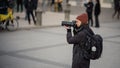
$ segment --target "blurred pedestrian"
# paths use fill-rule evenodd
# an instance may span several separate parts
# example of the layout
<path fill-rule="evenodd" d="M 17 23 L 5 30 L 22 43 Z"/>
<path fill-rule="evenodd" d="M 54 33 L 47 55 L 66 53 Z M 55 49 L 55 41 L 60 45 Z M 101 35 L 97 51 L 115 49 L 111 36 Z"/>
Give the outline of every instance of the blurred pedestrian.
<path fill-rule="evenodd" d="M 55 1 L 56 0 L 52 0 L 51 2 L 51 6 L 50 4 L 51 7 L 51 10 L 54 11 Z"/>
<path fill-rule="evenodd" d="M 63 10 L 62 4 L 63 0 L 57 0 L 58 2 L 57 1 L 58 5 L 58 11 L 60 12 L 64 11 Z"/>
<path fill-rule="evenodd" d="M 55 7 L 54 7 L 56 12 L 62 12 L 63 11 L 62 2 L 64 0 L 55 0 Z"/>
<path fill-rule="evenodd" d="M 0 14 L 7 14 L 8 13 L 9 1 L 7 0 L 0 0 Z"/>
<path fill-rule="evenodd" d="M 74 44 L 73 49 L 73 55 L 72 64 L 72 68 L 89 68 L 90 66 L 90 59 L 86 58 L 85 59 L 85 55 L 87 55 L 85 52 L 84 47 L 85 49 L 85 45 L 87 34 L 86 36 L 85 30 L 86 30 L 91 34 L 93 35 L 94 34 L 90 27 L 88 25 L 87 20 L 88 22 L 88 17 L 86 13 L 84 13 L 82 14 L 78 16 L 77 15 L 76 21 L 75 25 L 76 23 L 76 27 L 74 27 L 74 33 L 73 31 L 74 35 L 73 37 L 72 35 L 71 28 L 68 26 L 66 26 L 67 32 L 67 42 L 70 44 Z"/>
<path fill-rule="evenodd" d="M 96 4 L 95 5 L 94 13 L 95 17 L 95 27 L 98 28 L 100 27 L 99 20 L 99 16 L 101 12 L 101 8 L 100 1 L 99 0 L 95 0 Z"/>
<path fill-rule="evenodd" d="M 112 17 L 114 18 L 114 17 L 117 13 L 117 17 L 119 20 L 120 12 L 120 0 L 114 0 L 114 12 Z"/>
<path fill-rule="evenodd" d="M 38 0 L 32 0 L 34 4 L 33 3 L 34 7 L 34 10 L 36 10 L 38 6 Z"/>
<path fill-rule="evenodd" d="M 16 0 L 17 7 L 17 11 L 18 13 L 20 11 L 19 6 L 21 9 L 21 13 L 23 10 L 23 0 Z"/>
<path fill-rule="evenodd" d="M 38 0 L 32 0 L 34 4 L 32 5 L 34 5 L 34 9 L 35 15 L 36 17 L 36 12 L 38 5 Z"/>
<path fill-rule="evenodd" d="M 66 0 L 66 4 L 70 3 L 69 2 L 69 0 Z"/>
<path fill-rule="evenodd" d="M 30 24 L 31 24 L 30 14 L 31 15 L 32 15 L 33 20 L 35 25 L 36 25 L 36 23 L 35 16 L 33 12 L 34 8 L 34 4 L 33 0 L 25 0 L 25 7 L 27 15 L 29 25 Z"/>
<path fill-rule="evenodd" d="M 25 4 L 26 4 L 26 0 L 23 1 L 23 2 L 25 9 L 25 20 L 29 19 L 26 17 L 28 17 L 27 14 L 27 10 Z"/>
<path fill-rule="evenodd" d="M 51 6 L 55 4 L 55 0 L 52 0 L 51 2 Z"/>
<path fill-rule="evenodd" d="M 42 8 L 43 12 L 45 12 L 47 7 L 46 8 L 47 4 L 47 0 L 42 0 Z"/>
<path fill-rule="evenodd" d="M 14 9 L 15 4 L 15 0 L 8 0 L 9 2 L 9 7 L 12 9 Z"/>
<path fill-rule="evenodd" d="M 86 11 L 88 15 L 88 23 L 90 26 L 90 23 L 92 27 L 93 25 L 93 8 L 94 4 L 93 4 L 92 0 L 89 0 L 88 3 L 85 3 Z M 91 20 L 91 24 L 90 22 Z"/>
<path fill-rule="evenodd" d="M 54 11 L 57 12 L 58 12 L 58 0 L 55 0 Z"/>
<path fill-rule="evenodd" d="M 81 6 L 85 6 L 86 3 L 88 3 L 88 0 L 82 0 L 82 2 Z M 75 0 L 77 1 L 79 0 Z"/>

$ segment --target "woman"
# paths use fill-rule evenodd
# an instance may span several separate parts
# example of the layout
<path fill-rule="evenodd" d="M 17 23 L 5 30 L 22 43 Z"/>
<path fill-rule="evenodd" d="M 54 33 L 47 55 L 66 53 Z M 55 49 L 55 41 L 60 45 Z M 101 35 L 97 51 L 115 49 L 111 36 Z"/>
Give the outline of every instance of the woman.
<path fill-rule="evenodd" d="M 86 29 L 89 33 L 93 34 L 93 32 L 89 27 L 87 21 L 88 21 L 88 17 L 86 13 L 84 13 L 82 14 L 78 16 L 77 15 L 76 21 L 75 25 L 76 23 L 76 27 L 74 27 L 74 35 L 73 37 L 71 31 L 70 27 L 66 26 L 67 32 L 67 42 L 70 44 L 74 44 L 73 49 L 73 57 L 72 64 L 72 68 L 89 68 L 90 66 L 90 59 L 86 58 L 85 57 L 86 54 L 84 52 L 84 48 L 82 47 L 84 47 L 87 34 L 85 32 Z"/>
<path fill-rule="evenodd" d="M 99 20 L 98 16 L 99 17 L 101 11 L 100 2 L 99 0 L 94 0 L 96 1 L 94 13 L 95 17 L 95 27 L 98 28 L 100 27 Z"/>

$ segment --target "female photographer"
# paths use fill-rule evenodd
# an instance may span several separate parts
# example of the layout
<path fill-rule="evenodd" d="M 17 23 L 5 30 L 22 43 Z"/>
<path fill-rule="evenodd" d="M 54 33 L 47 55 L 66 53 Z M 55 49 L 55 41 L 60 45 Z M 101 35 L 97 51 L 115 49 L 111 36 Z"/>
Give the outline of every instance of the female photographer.
<path fill-rule="evenodd" d="M 90 66 L 90 59 L 85 58 L 85 54 L 86 55 L 83 50 L 84 44 L 85 46 L 84 42 L 85 44 L 86 36 L 87 36 L 85 32 L 83 31 L 86 30 L 90 33 L 93 34 L 95 34 L 93 32 L 89 27 L 87 21 L 88 23 L 88 15 L 85 13 L 82 14 L 78 16 L 77 15 L 76 21 L 75 25 L 76 23 L 76 27 L 74 27 L 74 31 L 72 32 L 74 32 L 74 36 L 72 36 L 71 28 L 69 26 L 65 26 L 67 30 L 67 42 L 70 44 L 74 44 L 73 47 L 73 55 L 72 64 L 72 68 L 89 68 Z"/>

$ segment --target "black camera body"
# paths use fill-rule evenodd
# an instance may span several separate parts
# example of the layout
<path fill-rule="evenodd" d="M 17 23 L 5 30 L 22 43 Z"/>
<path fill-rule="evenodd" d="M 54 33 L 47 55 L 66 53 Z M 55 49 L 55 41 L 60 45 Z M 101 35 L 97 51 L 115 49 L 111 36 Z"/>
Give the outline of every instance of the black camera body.
<path fill-rule="evenodd" d="M 61 25 L 64 26 L 68 26 L 72 27 L 76 26 L 76 21 L 74 19 L 72 22 L 64 21 L 62 21 Z"/>

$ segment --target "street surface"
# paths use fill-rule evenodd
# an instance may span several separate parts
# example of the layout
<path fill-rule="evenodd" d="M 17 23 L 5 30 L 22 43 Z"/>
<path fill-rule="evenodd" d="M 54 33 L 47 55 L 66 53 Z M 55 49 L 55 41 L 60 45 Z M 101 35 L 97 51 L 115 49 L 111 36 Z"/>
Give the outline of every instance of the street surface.
<path fill-rule="evenodd" d="M 1 33 L 0 34 L 0 68 L 69 68 L 71 67 L 72 57 L 72 45 L 67 44 L 66 39 L 66 31 L 64 27 L 54 27 L 52 28 L 33 29 L 27 30 L 29 29 L 14 31 L 16 32 L 9 32 L 5 31 Z M 120 54 L 120 33 L 119 29 L 120 27 L 120 23 L 119 22 L 116 22 L 112 23 L 103 23 L 101 24 L 101 28 L 97 29 L 96 28 L 92 28 L 96 33 L 101 34 L 104 39 L 104 47 L 102 56 L 99 60 L 93 61 L 91 63 L 91 68 L 119 68 L 120 66 L 120 58 L 119 60 Z"/>

